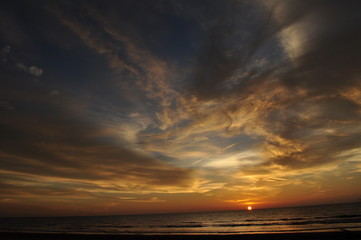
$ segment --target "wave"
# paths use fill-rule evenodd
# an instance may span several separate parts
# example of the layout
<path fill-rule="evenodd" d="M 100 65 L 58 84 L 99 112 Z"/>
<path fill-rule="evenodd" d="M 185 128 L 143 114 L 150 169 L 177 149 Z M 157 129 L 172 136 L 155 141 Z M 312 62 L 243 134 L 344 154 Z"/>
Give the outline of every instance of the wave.
<path fill-rule="evenodd" d="M 325 217 L 315 217 L 315 219 L 330 218 L 361 218 L 361 215 L 357 214 L 352 214 L 354 215 L 340 215 Z"/>
<path fill-rule="evenodd" d="M 205 226 L 203 225 L 168 225 L 164 226 L 159 226 L 162 228 L 200 228 Z"/>
<path fill-rule="evenodd" d="M 227 224 L 220 224 L 216 226 L 223 227 L 237 227 L 256 226 L 268 226 L 281 225 L 285 226 L 290 225 L 305 225 L 320 224 L 324 225 L 329 224 L 338 224 L 343 223 L 341 224 L 352 223 L 361 223 L 361 218 L 356 218 L 358 219 L 350 219 L 346 221 L 344 220 L 338 220 L 336 219 L 332 220 L 316 221 L 318 220 L 298 221 L 292 221 L 288 222 L 284 221 L 280 222 L 273 221 L 275 222 L 261 223 L 255 223 L 249 224 L 245 223 Z"/>
<path fill-rule="evenodd" d="M 136 226 L 126 225 L 99 225 L 94 227 L 98 228 L 133 228 Z M 94 228 L 93 225 L 92 228 Z"/>

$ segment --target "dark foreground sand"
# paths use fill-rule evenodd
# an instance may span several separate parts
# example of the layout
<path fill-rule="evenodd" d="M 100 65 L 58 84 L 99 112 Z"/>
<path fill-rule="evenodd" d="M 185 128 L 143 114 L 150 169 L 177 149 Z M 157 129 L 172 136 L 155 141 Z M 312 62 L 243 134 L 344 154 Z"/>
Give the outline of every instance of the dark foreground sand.
<path fill-rule="evenodd" d="M 169 240 L 207 240 L 264 240 L 327 240 L 346 240 L 350 239 L 361 240 L 361 232 L 353 232 L 341 231 L 339 232 L 328 232 L 306 233 L 294 233 L 272 234 L 253 234 L 231 235 L 108 235 L 96 234 L 92 235 L 78 234 L 55 234 L 33 233 L 6 233 L 0 232 L 0 239 L 3 240 L 70 240 Z"/>

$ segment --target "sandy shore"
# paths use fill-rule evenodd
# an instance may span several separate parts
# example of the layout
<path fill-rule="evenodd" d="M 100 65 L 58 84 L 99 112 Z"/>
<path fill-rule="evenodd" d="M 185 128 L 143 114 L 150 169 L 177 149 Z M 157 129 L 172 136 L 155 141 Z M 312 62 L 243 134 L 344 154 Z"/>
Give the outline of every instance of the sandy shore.
<path fill-rule="evenodd" d="M 361 232 L 345 232 L 342 231 L 338 232 L 328 232 L 306 233 L 293 233 L 271 234 L 252 234 L 230 235 L 109 235 L 95 234 L 91 235 L 85 234 L 59 234 L 37 233 L 10 233 L 0 232 L 0 239 L 5 240 L 76 240 L 145 240 L 167 240 L 165 239 L 179 240 L 183 239 L 190 240 L 194 240 L 198 239 L 205 240 L 261 240 L 261 239 L 268 240 L 329 240 L 348 240 L 350 239 L 361 240 Z"/>

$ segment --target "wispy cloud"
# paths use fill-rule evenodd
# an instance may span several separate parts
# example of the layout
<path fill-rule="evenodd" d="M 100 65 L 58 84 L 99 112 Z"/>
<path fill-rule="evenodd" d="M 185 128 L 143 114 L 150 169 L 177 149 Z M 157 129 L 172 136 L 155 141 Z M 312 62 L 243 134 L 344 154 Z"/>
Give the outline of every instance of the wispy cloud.
<path fill-rule="evenodd" d="M 2 50 L 2 54 L 1 52 L 2 58 L 2 63 L 6 63 L 8 64 L 15 65 L 16 68 L 21 71 L 28 73 L 37 77 L 40 77 L 43 73 L 43 69 L 37 66 L 26 66 L 24 63 L 20 62 L 19 61 L 17 56 L 11 52 L 11 46 L 7 45 Z"/>
<path fill-rule="evenodd" d="M 16 62 L 16 67 L 20 70 L 28 73 L 35 76 L 40 77 L 43 73 L 43 69 L 40 68 L 36 66 L 32 66 L 28 67 L 26 66 L 22 63 L 18 62 L 17 64 Z"/>
<path fill-rule="evenodd" d="M 359 51 L 356 43 L 359 36 L 356 30 L 344 31 L 341 26 L 331 27 L 338 18 L 344 20 L 348 16 L 335 16 L 332 11 L 339 5 L 334 2 L 325 9 L 322 5 L 304 4 L 302 14 L 293 17 L 288 9 L 287 16 L 277 17 L 271 28 L 259 35 L 259 41 L 251 41 L 249 47 L 257 52 L 272 38 L 279 39 L 279 35 L 289 37 L 293 34 L 289 32 L 291 27 L 296 29 L 312 20 L 323 24 L 322 29 L 309 29 L 318 33 L 305 32 L 311 42 L 309 46 L 284 46 L 290 41 L 282 37 L 279 44 L 290 58 L 287 62 L 282 54 L 278 56 L 282 59 L 278 67 L 255 69 L 254 78 L 248 76 L 248 81 L 233 82 L 232 88 L 227 89 L 227 84 L 237 71 L 253 61 L 250 56 L 239 51 L 235 60 L 228 55 L 227 47 L 238 52 L 227 43 L 234 37 L 224 30 L 214 33 L 220 42 L 211 39 L 203 58 L 199 60 L 196 70 L 194 86 L 184 99 L 177 99 L 182 103 L 172 110 L 164 109 L 159 119 L 168 124 L 162 133 L 140 135 L 144 140 L 146 150 L 161 152 L 172 157 L 183 156 L 182 160 L 191 159 L 191 166 L 209 159 L 222 149 L 214 138 L 221 138 L 223 143 L 228 138 L 235 144 L 239 144 L 243 135 L 256 139 L 252 148 L 261 154 L 261 159 L 252 159 L 250 166 L 242 164 L 242 159 L 235 156 L 228 162 L 226 154 L 222 154 L 220 160 L 209 162 L 207 166 L 217 166 L 232 169 L 229 165 L 238 166 L 240 170 L 253 168 L 272 177 L 278 170 L 287 174 L 303 169 L 320 168 L 330 165 L 337 166 L 341 160 L 337 155 L 345 151 L 356 149 L 360 146 L 360 131 L 359 79 L 360 73 L 357 66 L 360 59 L 354 54 Z M 354 22 L 348 28 L 355 29 L 359 26 Z M 300 41 L 305 41 L 303 36 L 295 36 Z M 353 3 L 343 8 L 351 8 Z M 188 147 L 191 141 L 194 148 Z M 199 150 L 196 154 L 192 153 L 195 149 Z M 239 149 L 240 154 L 245 150 Z"/>

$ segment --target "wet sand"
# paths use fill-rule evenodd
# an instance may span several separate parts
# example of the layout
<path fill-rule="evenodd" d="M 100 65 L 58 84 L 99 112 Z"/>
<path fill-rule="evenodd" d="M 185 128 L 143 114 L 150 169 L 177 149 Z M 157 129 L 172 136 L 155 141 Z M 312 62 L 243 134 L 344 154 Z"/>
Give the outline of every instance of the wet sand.
<path fill-rule="evenodd" d="M 63 234 L 41 233 L 20 233 L 0 232 L 0 239 L 3 240 L 76 240 L 164 240 L 168 239 L 175 240 L 179 240 L 183 239 L 190 240 L 240 240 L 262 240 L 260 239 L 269 240 L 346 240 L 350 239 L 361 240 L 361 232 L 337 231 L 339 232 L 320 232 L 304 233 L 260 234 L 250 234 L 228 235 L 114 235 L 92 234 Z"/>

